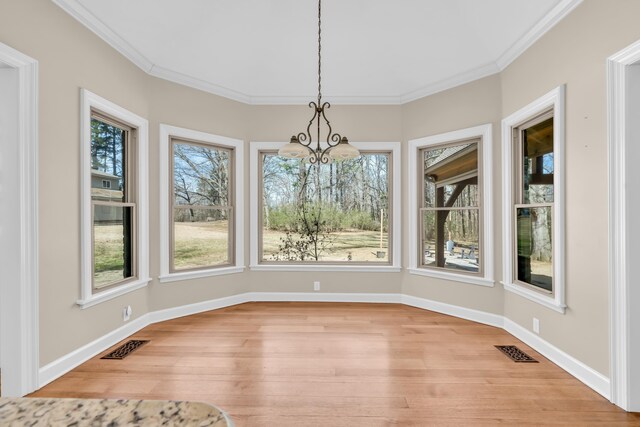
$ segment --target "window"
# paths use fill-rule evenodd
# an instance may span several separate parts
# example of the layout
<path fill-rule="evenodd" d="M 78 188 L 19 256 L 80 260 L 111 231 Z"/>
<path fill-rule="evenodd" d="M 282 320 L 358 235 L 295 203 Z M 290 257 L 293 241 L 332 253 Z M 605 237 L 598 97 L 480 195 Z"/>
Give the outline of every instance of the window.
<path fill-rule="evenodd" d="M 148 124 L 146 120 L 84 89 L 82 93 L 81 140 L 82 166 L 82 278 L 81 297 L 77 304 L 85 308 L 145 286 L 149 280 L 148 274 L 147 161 L 147 146 Z"/>
<path fill-rule="evenodd" d="M 171 213 L 172 232 L 171 239 L 171 272 L 228 265 L 233 264 L 232 207 L 233 203 L 230 183 L 233 150 L 214 146 L 194 143 L 172 138 L 171 142 L 173 155 L 172 170 L 173 174 L 172 185 L 173 206 Z"/>
<path fill-rule="evenodd" d="M 504 181 L 505 213 L 504 229 L 505 239 L 505 289 L 564 313 L 564 286 L 562 270 L 563 248 L 563 177 L 562 172 L 564 113 L 564 88 L 560 87 L 526 107 L 503 120 L 503 141 L 504 147 L 503 166 L 505 173 Z"/>
<path fill-rule="evenodd" d="M 491 171 L 491 125 L 485 125 L 410 141 L 410 194 L 414 195 L 410 201 L 410 230 L 412 253 L 409 269 L 411 273 L 489 286 L 493 285 L 492 263 L 491 188 L 491 177 L 482 171 Z"/>
<path fill-rule="evenodd" d="M 547 112 L 542 116 L 513 129 L 516 156 L 514 168 L 517 172 L 515 194 L 515 232 L 516 248 L 515 277 L 517 281 L 547 292 L 553 293 L 552 248 L 553 244 L 552 240 L 553 176 L 554 169 L 553 156 L 553 112 Z"/>
<path fill-rule="evenodd" d="M 242 226 L 243 222 L 242 197 L 242 141 L 224 137 L 161 124 L 161 214 L 161 282 L 167 282 L 243 271 Z"/>
<path fill-rule="evenodd" d="M 252 198 L 256 203 L 256 213 L 252 219 L 256 234 L 252 238 L 252 268 L 321 269 L 399 269 L 396 247 L 399 243 L 396 224 L 399 219 L 396 180 L 394 176 L 399 155 L 399 144 L 387 143 L 357 144 L 362 154 L 358 158 L 314 166 L 302 159 L 286 159 L 277 155 L 278 144 L 252 143 L 252 170 L 257 170 Z"/>
<path fill-rule="evenodd" d="M 134 231 L 136 227 L 136 191 L 132 178 L 135 168 L 135 130 L 123 123 L 107 117 L 93 110 L 91 116 L 91 165 L 92 175 L 106 175 L 115 180 L 117 184 L 117 190 L 111 190 L 111 181 L 102 179 L 102 186 L 92 186 L 91 191 L 93 227 L 92 242 L 93 261 L 92 284 L 92 291 L 97 292 L 122 283 L 137 276 L 135 255 L 136 239 Z"/>
<path fill-rule="evenodd" d="M 478 166 L 479 141 L 466 141 L 461 143 L 422 149 L 421 154 L 422 197 L 421 210 L 421 267 L 450 269 L 461 272 L 478 273 L 482 262 L 479 250 L 479 238 L 481 229 L 478 186 L 479 177 Z"/>

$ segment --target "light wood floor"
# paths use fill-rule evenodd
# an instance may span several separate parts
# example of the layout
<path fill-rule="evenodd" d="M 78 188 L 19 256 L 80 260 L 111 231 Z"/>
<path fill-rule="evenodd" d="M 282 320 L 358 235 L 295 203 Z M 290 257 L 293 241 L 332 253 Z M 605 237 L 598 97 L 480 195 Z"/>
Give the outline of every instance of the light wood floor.
<path fill-rule="evenodd" d="M 390 304 L 276 303 L 249 303 L 152 325 L 131 337 L 152 341 L 122 361 L 92 359 L 32 395 L 44 397 L 127 398 L 192 400 L 210 402 L 228 411 L 238 426 L 349 426 L 514 425 L 564 424 L 569 425 L 640 425 L 640 414 L 625 413 L 503 330 L 407 306 Z M 513 363 L 493 346 L 515 344 L 541 362 L 536 364 Z"/>

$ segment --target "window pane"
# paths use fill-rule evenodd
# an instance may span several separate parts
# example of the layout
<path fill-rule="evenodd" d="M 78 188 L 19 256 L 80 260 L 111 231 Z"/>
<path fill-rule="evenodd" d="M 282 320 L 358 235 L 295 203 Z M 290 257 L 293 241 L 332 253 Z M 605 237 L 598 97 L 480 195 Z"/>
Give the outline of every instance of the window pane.
<path fill-rule="evenodd" d="M 274 153 L 262 153 L 263 168 L 262 215 L 262 261 L 313 262 L 319 261 L 340 262 L 389 262 L 389 153 L 363 153 L 359 158 L 332 163 L 328 165 L 312 165 L 301 160 L 281 158 Z"/>
<path fill-rule="evenodd" d="M 173 261 L 175 270 L 180 270 L 230 264 L 229 254 L 230 226 L 229 220 L 231 209 L 174 208 L 174 257 Z"/>
<path fill-rule="evenodd" d="M 465 209 L 463 210 L 426 210 L 422 211 L 423 232 L 422 237 L 422 250 L 423 256 L 422 265 L 462 271 L 479 272 L 479 209 Z"/>
<path fill-rule="evenodd" d="M 440 148 L 424 149 L 422 157 L 423 161 L 424 184 L 423 207 L 448 207 L 455 206 L 459 207 L 478 206 L 477 194 L 478 172 L 478 142 L 466 143 L 459 144 Z"/>
<path fill-rule="evenodd" d="M 471 177 L 473 178 L 466 179 L 461 182 L 443 186 L 441 191 L 444 191 L 444 202 L 446 207 L 478 207 L 478 194 L 477 177 Z"/>
<path fill-rule="evenodd" d="M 132 242 L 133 230 L 132 224 L 133 216 L 133 207 L 94 205 L 93 230 L 94 270 L 93 274 L 94 284 L 94 289 L 98 290 L 114 283 L 134 276 L 133 267 L 133 246 Z"/>
<path fill-rule="evenodd" d="M 552 256 L 552 207 L 537 207 L 535 208 L 516 208 L 517 228 L 517 279 L 521 281 L 552 292 L 553 279 Z"/>
<path fill-rule="evenodd" d="M 553 117 L 522 131 L 523 151 L 523 178 L 522 182 L 523 188 L 523 199 L 522 203 L 526 204 L 535 203 L 548 203 L 553 202 L 553 176 L 554 172 L 553 137 Z"/>
<path fill-rule="evenodd" d="M 436 266 L 436 249 L 438 246 L 438 241 L 442 241 L 442 236 L 438 238 L 436 230 L 436 223 L 437 211 L 433 210 L 424 210 L 421 212 L 422 222 L 422 251 L 423 257 L 422 264 L 426 266 Z M 444 248 L 444 243 L 442 243 L 442 244 Z"/>
<path fill-rule="evenodd" d="M 431 208 L 436 207 L 436 186 L 435 182 L 431 177 L 427 177 L 424 181 L 423 207 Z"/>
<path fill-rule="evenodd" d="M 127 131 L 116 126 L 106 123 L 94 118 L 91 122 L 91 192 L 92 200 L 125 202 L 125 170 L 124 151 Z"/>
<path fill-rule="evenodd" d="M 225 206 L 230 206 L 230 171 L 231 151 L 226 149 L 197 145 L 174 141 L 173 148 L 173 172 L 174 204 L 179 205 Z"/>

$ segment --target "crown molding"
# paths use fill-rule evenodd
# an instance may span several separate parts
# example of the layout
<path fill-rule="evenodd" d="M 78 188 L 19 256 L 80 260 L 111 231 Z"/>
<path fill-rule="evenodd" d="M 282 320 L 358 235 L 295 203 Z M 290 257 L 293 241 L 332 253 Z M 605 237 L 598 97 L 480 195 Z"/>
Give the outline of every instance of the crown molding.
<path fill-rule="evenodd" d="M 153 66 L 152 62 L 106 25 L 76 0 L 50 0 L 91 31 L 141 69 L 148 74 Z"/>
<path fill-rule="evenodd" d="M 189 75 L 174 71 L 164 67 L 155 64 L 147 72 L 152 76 L 206 92 L 233 100 L 239 102 L 247 104 L 252 104 L 252 99 L 249 95 L 194 77 Z"/>
<path fill-rule="evenodd" d="M 495 63 L 489 63 L 446 79 L 439 81 L 403 95 L 400 98 L 400 104 L 404 104 L 450 89 L 457 87 L 462 85 L 500 72 L 501 71 Z"/>
<path fill-rule="evenodd" d="M 53 2 L 149 75 L 249 105 L 306 105 L 314 96 L 303 95 L 297 96 L 253 96 L 157 65 L 143 55 L 90 12 L 77 0 L 50 0 Z M 389 95 L 373 96 L 341 96 L 325 97 L 330 103 L 338 105 L 401 105 L 501 72 L 548 31 L 580 4 L 584 0 L 563 0 L 495 61 L 398 96 Z"/>
<path fill-rule="evenodd" d="M 402 96 L 387 95 L 375 96 L 327 96 L 323 95 L 323 101 L 328 101 L 332 105 L 402 105 Z M 290 96 L 258 96 L 250 97 L 250 104 L 255 105 L 306 105 L 317 98 L 317 94 L 308 94 L 310 95 Z"/>
<path fill-rule="evenodd" d="M 497 67 L 502 71 L 521 55 L 539 39 L 584 1 L 582 0 L 562 0 L 533 27 L 522 37 L 517 41 L 496 60 Z"/>

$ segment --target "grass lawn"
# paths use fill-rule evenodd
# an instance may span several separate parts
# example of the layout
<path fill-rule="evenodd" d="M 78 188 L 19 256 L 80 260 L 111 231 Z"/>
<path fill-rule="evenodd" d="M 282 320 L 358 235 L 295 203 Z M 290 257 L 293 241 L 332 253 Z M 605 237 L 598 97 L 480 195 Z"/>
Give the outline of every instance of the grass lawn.
<path fill-rule="evenodd" d="M 175 268 L 180 270 L 224 264 L 228 263 L 228 221 L 212 221 L 210 222 L 184 222 L 176 223 L 174 233 L 175 237 L 174 260 Z M 123 226 L 110 224 L 94 227 L 94 270 L 94 286 L 99 289 L 117 281 L 123 280 L 124 261 Z"/>
<path fill-rule="evenodd" d="M 174 267 L 179 270 L 211 266 L 229 263 L 229 240 L 228 221 L 224 220 L 219 221 L 199 222 L 179 222 L 175 223 L 174 234 L 175 241 L 174 254 Z"/>
<path fill-rule="evenodd" d="M 94 227 L 94 288 L 99 289 L 117 281 L 124 280 L 124 259 L 123 226 L 121 225 L 99 225 Z"/>
<path fill-rule="evenodd" d="M 388 233 L 383 233 L 383 250 L 385 254 L 383 258 L 377 258 L 376 252 L 380 250 L 380 235 L 379 231 L 368 231 L 355 230 L 351 231 L 346 231 L 330 233 L 332 243 L 326 253 L 322 255 L 320 261 L 347 261 L 351 253 L 351 262 L 388 262 Z M 278 231 L 265 230 L 263 234 L 263 259 L 266 261 L 273 261 L 272 255 L 278 253 L 278 245 L 282 244 L 280 238 L 284 237 L 286 233 Z"/>
<path fill-rule="evenodd" d="M 208 222 L 176 222 L 174 231 L 175 239 L 174 257 L 175 268 L 180 270 L 224 264 L 228 262 L 228 221 L 212 221 Z M 95 261 L 94 286 L 98 289 L 123 279 L 124 262 L 123 253 L 123 225 L 103 225 L 94 227 L 95 246 Z M 383 234 L 384 258 L 377 258 L 376 254 L 380 246 L 380 234 L 376 231 L 361 231 L 356 230 L 331 233 L 331 244 L 327 253 L 321 256 L 321 261 L 348 261 L 351 254 L 351 262 L 388 262 L 388 233 Z M 272 255 L 278 252 L 278 245 L 281 244 L 280 238 L 285 236 L 284 232 L 266 230 L 263 236 L 265 261 L 273 260 Z"/>

